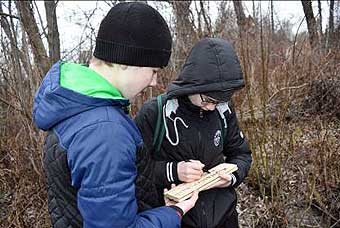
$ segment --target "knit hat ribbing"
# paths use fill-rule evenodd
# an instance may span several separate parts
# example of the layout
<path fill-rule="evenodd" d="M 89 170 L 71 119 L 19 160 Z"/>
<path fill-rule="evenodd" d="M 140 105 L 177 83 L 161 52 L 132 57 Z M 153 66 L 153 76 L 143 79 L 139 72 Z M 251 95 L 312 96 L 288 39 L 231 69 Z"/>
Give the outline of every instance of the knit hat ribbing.
<path fill-rule="evenodd" d="M 163 18 L 157 11 L 147 4 L 136 2 L 125 2 L 118 4 L 112 8 L 101 22 L 97 37 L 95 50 L 93 55 L 97 58 L 108 62 L 129 65 L 151 67 L 163 67 L 167 65 L 171 54 L 171 43 L 172 45 L 171 35 L 167 24 Z"/>

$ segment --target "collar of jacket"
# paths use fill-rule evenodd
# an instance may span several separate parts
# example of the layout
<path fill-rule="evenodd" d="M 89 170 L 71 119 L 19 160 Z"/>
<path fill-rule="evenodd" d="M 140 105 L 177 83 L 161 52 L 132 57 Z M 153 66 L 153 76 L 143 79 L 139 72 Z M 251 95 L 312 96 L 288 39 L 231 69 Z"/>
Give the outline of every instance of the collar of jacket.
<path fill-rule="evenodd" d="M 189 96 L 180 96 L 182 97 L 178 97 L 179 108 L 182 112 L 187 114 L 191 116 L 193 115 L 196 116 L 201 116 L 199 115 L 205 116 L 209 114 L 215 112 L 213 111 L 208 111 L 204 110 L 200 107 L 197 106 L 193 104 L 192 103 L 188 97 Z"/>
<path fill-rule="evenodd" d="M 60 86 L 64 88 L 69 89 L 78 93 L 88 96 L 97 98 L 112 99 L 125 99 L 117 88 L 116 88 L 98 73 L 86 66 L 79 64 L 63 62 L 62 61 L 60 69 Z"/>

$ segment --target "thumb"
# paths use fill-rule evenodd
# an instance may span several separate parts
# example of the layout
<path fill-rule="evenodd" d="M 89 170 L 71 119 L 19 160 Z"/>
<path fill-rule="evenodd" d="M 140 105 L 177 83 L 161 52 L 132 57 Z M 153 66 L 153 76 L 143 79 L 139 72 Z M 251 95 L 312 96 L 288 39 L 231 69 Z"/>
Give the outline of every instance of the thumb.
<path fill-rule="evenodd" d="M 192 197 L 189 199 L 193 202 L 193 206 L 194 206 L 198 198 L 199 191 L 198 193 L 198 191 L 194 191 Z"/>
<path fill-rule="evenodd" d="M 198 191 L 194 191 L 190 198 L 186 200 L 176 204 L 176 206 L 180 207 L 183 211 L 185 215 L 192 207 L 194 207 L 196 202 L 198 198 Z"/>

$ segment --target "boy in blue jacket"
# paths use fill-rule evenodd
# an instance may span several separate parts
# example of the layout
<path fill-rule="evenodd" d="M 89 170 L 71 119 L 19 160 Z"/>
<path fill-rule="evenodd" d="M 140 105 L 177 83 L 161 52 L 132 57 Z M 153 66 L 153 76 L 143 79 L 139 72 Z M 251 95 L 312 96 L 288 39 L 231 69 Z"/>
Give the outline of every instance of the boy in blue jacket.
<path fill-rule="evenodd" d="M 167 65 L 171 52 L 171 36 L 167 24 L 158 12 L 146 4 L 134 2 L 116 4 L 102 21 L 98 32 L 94 54 L 89 67 L 73 63 L 57 62 L 48 72 L 36 94 L 34 101 L 33 114 L 36 125 L 41 129 L 48 132 L 45 142 L 43 164 L 47 176 L 48 188 L 49 211 L 53 227 L 180 227 L 180 217 L 193 207 L 197 199 L 197 192 L 190 199 L 179 204 L 161 207 L 139 213 L 137 211 L 134 182 L 137 174 L 135 163 L 136 157 L 136 151 L 143 143 L 140 133 L 135 124 L 126 113 L 129 101 L 147 86 L 156 86 L 157 70 Z"/>

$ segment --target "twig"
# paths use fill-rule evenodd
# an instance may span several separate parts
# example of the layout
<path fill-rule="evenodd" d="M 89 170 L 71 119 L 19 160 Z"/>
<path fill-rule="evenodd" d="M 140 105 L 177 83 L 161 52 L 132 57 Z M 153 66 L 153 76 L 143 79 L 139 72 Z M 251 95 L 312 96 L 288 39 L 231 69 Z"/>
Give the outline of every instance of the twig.
<path fill-rule="evenodd" d="M 1 102 L 7 105 L 15 110 L 22 112 L 21 111 L 23 110 L 21 110 L 17 107 L 13 105 L 7 101 L 0 97 L 0 102 Z"/>
<path fill-rule="evenodd" d="M 340 221 L 340 219 L 334 223 L 330 228 L 332 228 L 336 226 Z"/>
<path fill-rule="evenodd" d="M 311 204 L 311 205 L 318 209 L 320 211 L 324 213 L 334 220 L 335 221 L 340 222 L 336 220 L 338 219 L 336 218 L 332 215 L 326 210 L 320 207 L 314 203 Z"/>
<path fill-rule="evenodd" d="M 34 1 L 34 5 L 36 9 L 38 15 L 39 21 L 41 25 L 42 31 L 42 35 L 43 33 L 46 38 L 48 37 L 48 36 L 46 32 L 46 30 L 47 26 L 44 27 L 43 21 L 38 7 L 36 3 L 36 1 Z"/>
<path fill-rule="evenodd" d="M 9 17 L 14 18 L 19 20 L 20 18 L 17 16 L 10 14 L 2 12 L 0 12 L 0 18 L 1 16 L 5 17 Z"/>
<path fill-rule="evenodd" d="M 302 24 L 305 19 L 305 16 L 304 16 L 299 25 L 294 38 L 293 46 L 292 61 L 293 66 L 295 63 L 295 49 L 296 45 L 297 37 L 299 33 L 299 30 Z"/>
<path fill-rule="evenodd" d="M 18 216 L 25 212 L 29 206 L 31 206 L 32 205 L 34 200 L 33 195 L 35 195 L 39 193 L 44 189 L 41 187 L 39 187 L 38 190 L 30 194 L 27 198 L 30 199 L 29 202 L 27 202 L 24 206 L 21 211 L 16 211 L 16 217 L 12 219 L 12 220 L 9 225 L 8 228 L 12 227 L 13 223 L 14 224 L 16 218 L 17 220 Z M 18 192 L 21 189 L 17 189 Z"/>
<path fill-rule="evenodd" d="M 304 83 L 304 84 L 298 86 L 284 87 L 280 89 L 276 92 L 268 99 L 267 103 L 268 103 L 279 93 L 285 90 L 298 89 L 306 86 L 307 84 L 308 86 L 308 83 Z"/>
<path fill-rule="evenodd" d="M 38 176 L 42 177 L 41 176 L 41 175 L 39 171 L 33 158 L 32 159 L 32 155 L 31 154 L 28 158 L 30 161 L 34 171 L 38 174 Z"/>
<path fill-rule="evenodd" d="M 304 87 L 308 85 L 308 83 L 304 83 L 304 84 L 297 86 L 284 87 L 279 89 L 278 91 L 271 95 L 267 102 L 265 103 L 267 103 L 265 107 L 266 108 L 268 107 L 271 100 L 279 93 L 285 90 L 299 89 L 300 88 Z M 246 115 L 250 113 L 252 111 L 250 110 L 245 112 L 244 111 L 243 115 Z M 259 111 L 260 108 L 256 108 L 258 109 L 252 110 L 255 111 Z"/>

